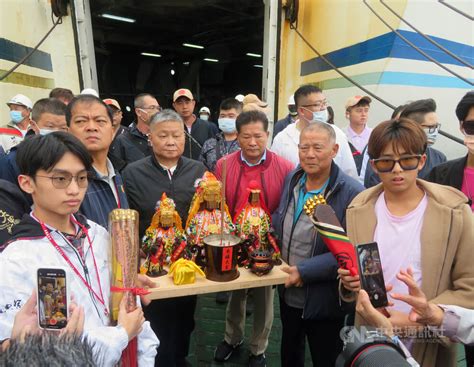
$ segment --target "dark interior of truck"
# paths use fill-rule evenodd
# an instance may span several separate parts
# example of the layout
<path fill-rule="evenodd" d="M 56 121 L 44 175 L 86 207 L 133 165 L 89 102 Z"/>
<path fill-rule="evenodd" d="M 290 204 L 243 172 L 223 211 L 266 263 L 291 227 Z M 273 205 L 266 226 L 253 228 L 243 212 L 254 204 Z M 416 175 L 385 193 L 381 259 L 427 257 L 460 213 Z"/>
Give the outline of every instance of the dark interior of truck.
<path fill-rule="evenodd" d="M 133 96 L 142 92 L 153 93 L 163 107 L 170 107 L 173 90 L 183 87 L 191 89 L 199 106 L 208 106 L 211 110 L 211 117 L 215 120 L 218 107 L 222 99 L 240 94 L 253 93 L 260 94 L 262 81 L 262 65 L 264 21 L 264 5 L 262 0 L 90 0 L 95 52 L 100 94 L 118 100 L 126 113 L 126 106 L 133 107 Z M 125 114 L 125 120 L 132 118 L 131 114 Z"/>

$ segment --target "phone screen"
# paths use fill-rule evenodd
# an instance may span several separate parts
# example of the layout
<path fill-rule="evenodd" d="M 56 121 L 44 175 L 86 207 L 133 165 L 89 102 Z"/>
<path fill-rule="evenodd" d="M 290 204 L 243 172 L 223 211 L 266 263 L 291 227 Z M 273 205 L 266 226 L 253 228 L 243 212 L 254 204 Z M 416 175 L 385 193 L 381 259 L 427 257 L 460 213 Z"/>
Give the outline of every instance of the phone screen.
<path fill-rule="evenodd" d="M 39 327 L 47 329 L 63 329 L 67 324 L 67 318 L 68 302 L 66 284 L 66 274 L 64 269 L 42 268 L 37 270 L 37 279 L 38 309 Z"/>
<path fill-rule="evenodd" d="M 388 305 L 388 303 L 385 285 L 380 257 L 377 242 L 372 243 L 357 245 L 357 254 L 361 286 L 368 294 L 372 304 L 375 308 L 384 307 Z"/>

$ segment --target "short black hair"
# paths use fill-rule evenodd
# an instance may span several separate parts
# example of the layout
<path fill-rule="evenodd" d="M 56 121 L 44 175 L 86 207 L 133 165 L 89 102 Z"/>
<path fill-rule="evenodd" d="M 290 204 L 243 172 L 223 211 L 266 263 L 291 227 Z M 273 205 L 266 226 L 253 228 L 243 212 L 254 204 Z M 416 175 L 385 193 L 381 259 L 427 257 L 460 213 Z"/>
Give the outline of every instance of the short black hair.
<path fill-rule="evenodd" d="M 44 98 L 37 101 L 33 106 L 31 115 L 33 120 L 36 122 L 40 120 L 42 113 L 49 113 L 61 116 L 65 116 L 66 112 L 66 104 L 59 100 L 55 98 Z"/>
<path fill-rule="evenodd" d="M 103 106 L 106 110 L 111 124 L 113 123 L 113 114 L 111 109 L 99 98 L 93 95 L 87 94 L 79 95 L 73 98 L 67 106 L 66 113 L 66 121 L 68 128 L 71 122 L 72 116 L 72 112 L 75 106 L 82 103 L 86 104 L 90 104 L 97 103 Z"/>
<path fill-rule="evenodd" d="M 219 111 L 223 110 L 227 110 L 234 109 L 238 112 L 240 113 L 242 110 L 242 103 L 238 101 L 234 98 L 227 98 L 222 101 L 219 108 Z"/>
<path fill-rule="evenodd" d="M 46 135 L 35 135 L 25 140 L 18 145 L 16 160 L 20 173 L 32 177 L 36 175 L 37 171 L 42 169 L 49 172 L 62 158 L 68 151 L 75 156 L 84 164 L 86 170 L 89 171 L 92 169 L 92 158 L 84 145 L 75 137 L 71 134 L 64 132 L 54 132 Z"/>
<path fill-rule="evenodd" d="M 59 99 L 57 98 L 62 98 L 68 101 L 69 102 L 74 98 L 74 94 L 73 93 L 70 89 L 64 88 L 55 88 L 50 92 L 49 97 L 50 98 L 54 98 Z"/>
<path fill-rule="evenodd" d="M 424 123 L 424 116 L 429 113 L 436 112 L 436 102 L 432 98 L 428 98 L 430 99 L 417 100 L 410 103 L 404 108 L 400 115 L 400 118 L 407 118 L 411 119 L 420 124 Z"/>
<path fill-rule="evenodd" d="M 136 96 L 135 95 L 134 102 L 134 108 L 139 108 L 143 107 L 143 99 L 148 96 L 152 98 L 156 99 L 152 94 L 148 93 L 141 93 Z"/>
<path fill-rule="evenodd" d="M 402 104 L 404 105 L 400 105 L 393 110 L 391 117 L 391 119 L 395 119 L 400 117 L 397 115 L 401 114 L 408 105 L 409 104 Z"/>
<path fill-rule="evenodd" d="M 269 124 L 267 116 L 262 112 L 257 110 L 252 110 L 241 113 L 237 118 L 236 121 L 236 128 L 238 133 L 240 133 L 242 126 L 248 125 L 249 124 L 262 122 L 264 130 L 266 133 L 268 130 L 268 126 Z"/>
<path fill-rule="evenodd" d="M 460 122 L 465 120 L 471 108 L 474 107 L 474 91 L 470 91 L 461 99 L 456 108 L 455 112 L 457 117 Z"/>
<path fill-rule="evenodd" d="M 309 95 L 315 93 L 322 93 L 321 89 L 315 86 L 310 84 L 306 84 L 306 85 L 301 86 L 296 90 L 294 94 L 295 102 L 296 106 L 299 107 L 301 98 Z"/>
<path fill-rule="evenodd" d="M 335 116 L 333 108 L 331 106 L 327 106 L 328 116 L 327 124 L 328 123 L 333 125 L 334 123 L 334 118 Z"/>

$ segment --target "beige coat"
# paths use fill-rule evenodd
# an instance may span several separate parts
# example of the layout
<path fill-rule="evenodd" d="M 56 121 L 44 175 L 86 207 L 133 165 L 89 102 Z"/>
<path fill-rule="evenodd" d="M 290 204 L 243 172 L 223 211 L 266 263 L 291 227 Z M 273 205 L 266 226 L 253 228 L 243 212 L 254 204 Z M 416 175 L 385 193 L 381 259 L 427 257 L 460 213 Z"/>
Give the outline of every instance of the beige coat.
<path fill-rule="evenodd" d="M 421 288 L 431 302 L 438 304 L 448 304 L 474 309 L 474 217 L 465 197 L 461 192 L 453 188 L 432 183 L 417 179 L 417 184 L 425 191 L 428 197 L 428 202 L 424 217 L 421 235 L 421 257 L 422 283 Z M 359 194 L 348 207 L 346 218 L 348 235 L 353 244 L 369 243 L 373 241 L 377 222 L 375 215 L 375 203 L 382 190 L 382 183 Z M 424 367 L 447 367 L 455 365 L 455 356 L 456 350 L 454 344 L 446 342 L 442 344 L 433 342 L 429 343 L 417 342 L 413 350 L 413 357 Z M 356 323 L 360 324 L 361 318 L 357 316 Z M 342 297 L 347 300 L 348 296 Z"/>

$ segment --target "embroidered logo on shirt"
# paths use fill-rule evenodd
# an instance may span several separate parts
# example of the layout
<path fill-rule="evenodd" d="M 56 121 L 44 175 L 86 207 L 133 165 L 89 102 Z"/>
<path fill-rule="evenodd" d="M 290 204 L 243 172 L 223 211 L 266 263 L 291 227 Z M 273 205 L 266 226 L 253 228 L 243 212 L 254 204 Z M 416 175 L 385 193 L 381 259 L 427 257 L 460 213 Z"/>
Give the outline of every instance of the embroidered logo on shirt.
<path fill-rule="evenodd" d="M 9 214 L 5 211 L 4 210 L 0 210 L 0 230 L 4 230 L 6 229 L 11 236 L 13 227 L 18 224 L 20 220 Z"/>

